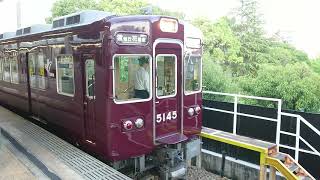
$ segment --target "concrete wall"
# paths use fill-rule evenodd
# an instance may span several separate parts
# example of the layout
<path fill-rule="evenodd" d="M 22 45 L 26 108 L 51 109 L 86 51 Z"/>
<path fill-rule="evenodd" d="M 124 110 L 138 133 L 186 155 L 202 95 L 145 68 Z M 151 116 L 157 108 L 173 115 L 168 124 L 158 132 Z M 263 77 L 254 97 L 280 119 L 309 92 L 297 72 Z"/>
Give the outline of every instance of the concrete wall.
<path fill-rule="evenodd" d="M 259 166 L 254 164 L 239 160 L 235 159 L 231 157 L 226 157 L 225 164 L 224 172 L 224 176 L 234 180 L 258 180 L 259 178 Z M 203 149 L 202 152 L 202 168 L 220 175 L 222 161 L 222 157 L 221 154 L 219 154 L 209 151 Z M 281 175 L 277 173 L 277 180 L 284 180 L 284 178 L 280 176 Z"/>

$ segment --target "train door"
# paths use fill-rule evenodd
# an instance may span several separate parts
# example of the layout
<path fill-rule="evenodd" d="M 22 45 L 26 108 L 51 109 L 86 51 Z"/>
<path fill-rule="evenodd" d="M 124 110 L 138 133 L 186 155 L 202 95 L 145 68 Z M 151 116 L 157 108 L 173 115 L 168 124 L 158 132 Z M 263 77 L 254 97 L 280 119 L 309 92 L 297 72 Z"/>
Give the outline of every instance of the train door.
<path fill-rule="evenodd" d="M 84 69 L 84 83 L 83 81 L 84 87 L 84 119 L 85 135 L 86 141 L 90 143 L 94 143 L 95 139 L 95 88 L 95 58 L 94 54 L 85 54 L 82 56 L 82 60 Z"/>
<path fill-rule="evenodd" d="M 30 104 L 31 108 L 30 109 L 32 114 L 32 118 L 37 119 L 35 120 L 40 120 L 40 107 L 41 105 L 39 101 L 39 92 L 41 88 L 40 85 L 39 80 L 41 76 L 40 71 L 42 72 L 41 66 L 44 60 L 44 55 L 36 51 L 35 51 L 33 52 L 28 53 L 28 67 L 30 91 L 30 96 L 31 96 L 30 100 Z"/>
<path fill-rule="evenodd" d="M 182 106 L 183 103 L 181 94 L 182 88 L 182 54 L 182 48 L 181 44 L 173 42 L 163 42 L 155 44 L 155 57 L 154 61 L 155 69 L 155 81 L 156 79 L 155 88 L 154 104 L 155 108 L 155 132 L 156 142 L 158 143 L 175 144 L 185 140 L 187 137 L 183 135 Z"/>

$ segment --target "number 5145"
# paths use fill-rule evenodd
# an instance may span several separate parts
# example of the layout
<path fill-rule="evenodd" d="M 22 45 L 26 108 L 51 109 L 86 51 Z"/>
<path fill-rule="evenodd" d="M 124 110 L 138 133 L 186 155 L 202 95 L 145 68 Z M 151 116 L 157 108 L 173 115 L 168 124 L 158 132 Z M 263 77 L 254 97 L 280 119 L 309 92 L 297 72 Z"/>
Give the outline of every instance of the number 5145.
<path fill-rule="evenodd" d="M 173 120 L 177 118 L 177 112 L 175 111 L 171 111 L 169 112 L 158 114 L 157 115 L 156 122 L 159 123 L 167 121 Z"/>

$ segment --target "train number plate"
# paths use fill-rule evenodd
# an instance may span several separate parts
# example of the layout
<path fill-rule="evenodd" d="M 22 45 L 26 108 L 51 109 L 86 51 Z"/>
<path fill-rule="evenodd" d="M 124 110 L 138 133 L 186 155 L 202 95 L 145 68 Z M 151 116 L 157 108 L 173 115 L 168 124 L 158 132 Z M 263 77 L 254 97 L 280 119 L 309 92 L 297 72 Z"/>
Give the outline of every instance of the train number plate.
<path fill-rule="evenodd" d="M 156 118 L 156 122 L 159 123 L 167 121 L 175 120 L 177 117 L 177 111 L 169 111 L 169 112 L 158 114 L 157 114 Z"/>

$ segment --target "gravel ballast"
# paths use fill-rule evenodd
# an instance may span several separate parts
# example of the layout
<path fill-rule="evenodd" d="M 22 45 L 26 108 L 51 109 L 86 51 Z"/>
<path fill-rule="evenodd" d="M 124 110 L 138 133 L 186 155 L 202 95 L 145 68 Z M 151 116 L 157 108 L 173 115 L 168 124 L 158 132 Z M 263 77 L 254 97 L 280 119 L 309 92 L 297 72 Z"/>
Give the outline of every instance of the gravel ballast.
<path fill-rule="evenodd" d="M 228 178 L 224 177 L 222 177 L 219 175 L 214 174 L 203 169 L 198 168 L 194 166 L 190 166 L 192 167 L 188 167 L 187 176 L 186 180 L 229 180 Z"/>

